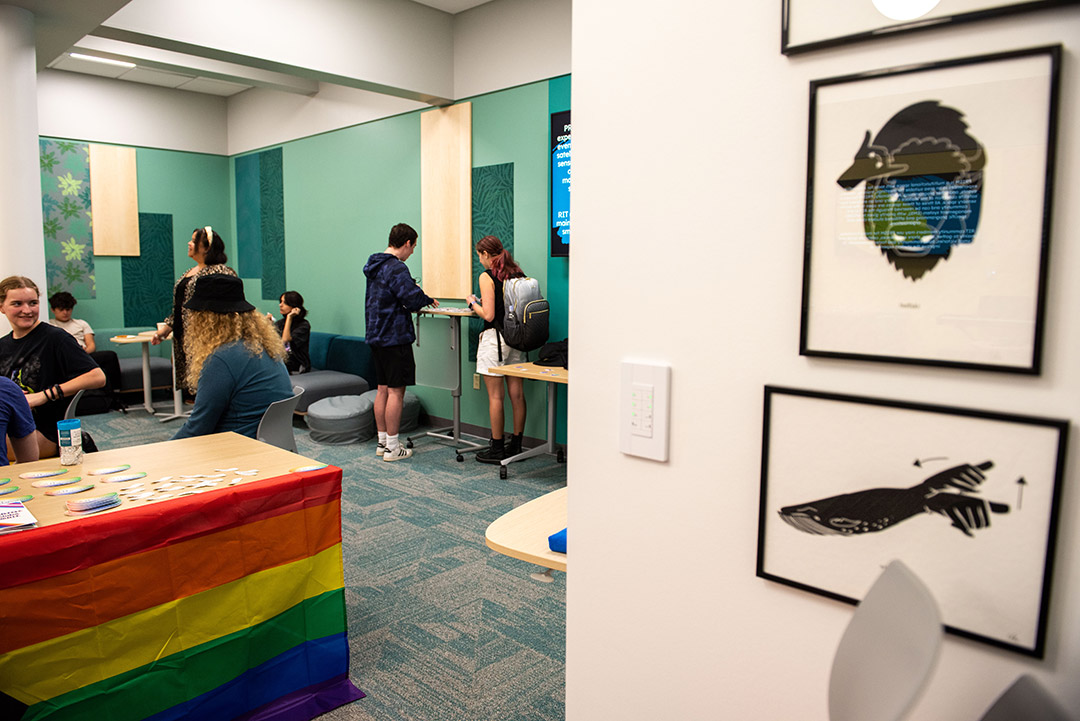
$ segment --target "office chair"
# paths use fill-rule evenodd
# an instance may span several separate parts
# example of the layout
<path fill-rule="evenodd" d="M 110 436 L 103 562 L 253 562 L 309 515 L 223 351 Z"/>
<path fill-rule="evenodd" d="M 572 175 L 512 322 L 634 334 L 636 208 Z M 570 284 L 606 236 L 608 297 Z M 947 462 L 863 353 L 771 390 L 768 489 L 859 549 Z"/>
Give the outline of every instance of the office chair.
<path fill-rule="evenodd" d="M 911 709 L 930 677 L 939 653 L 943 630 L 938 608 L 928 589 L 901 561 L 894 561 L 889 564 L 858 606 L 839 643 L 831 671 L 828 696 L 830 721 L 898 721 Z"/>
<path fill-rule="evenodd" d="M 256 439 L 294 453 L 297 452 L 292 424 L 294 410 L 300 397 L 304 392 L 302 388 L 294 385 L 293 389 L 294 395 L 270 404 L 261 418 L 256 435 Z"/>
<path fill-rule="evenodd" d="M 64 420 L 69 420 L 75 418 L 77 414 L 77 407 L 86 390 L 85 388 L 77 392 L 72 398 L 64 414 Z"/>
<path fill-rule="evenodd" d="M 982 717 L 980 721 L 1070 721 L 1070 717 L 1039 683 L 1035 678 L 1025 674 L 1020 676 L 994 703 Z"/>

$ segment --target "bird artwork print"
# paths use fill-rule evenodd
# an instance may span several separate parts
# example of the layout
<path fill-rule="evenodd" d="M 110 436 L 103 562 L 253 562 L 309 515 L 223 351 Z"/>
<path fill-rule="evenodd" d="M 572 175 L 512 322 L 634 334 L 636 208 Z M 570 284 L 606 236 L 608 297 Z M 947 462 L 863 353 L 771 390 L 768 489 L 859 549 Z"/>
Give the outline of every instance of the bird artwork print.
<path fill-rule="evenodd" d="M 922 278 L 941 262 L 948 260 L 955 246 L 973 243 L 980 216 L 984 171 L 987 161 L 985 149 L 969 132 L 962 113 L 935 100 L 928 100 L 905 107 L 890 118 L 871 140 L 871 131 L 867 131 L 852 163 L 836 181 L 847 192 L 864 182 L 863 222 L 865 236 L 904 277 L 914 282 Z"/>

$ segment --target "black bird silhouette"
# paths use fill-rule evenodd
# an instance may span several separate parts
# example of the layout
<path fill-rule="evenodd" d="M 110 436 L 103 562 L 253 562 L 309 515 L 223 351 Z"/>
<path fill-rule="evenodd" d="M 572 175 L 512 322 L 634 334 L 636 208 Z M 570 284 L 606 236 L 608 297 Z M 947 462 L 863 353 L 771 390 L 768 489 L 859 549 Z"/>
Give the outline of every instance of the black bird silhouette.
<path fill-rule="evenodd" d="M 836 181 L 844 189 L 849 191 L 865 180 L 863 216 L 865 235 L 906 278 L 917 280 L 950 255 L 953 245 L 972 242 L 979 219 L 986 153 L 980 143 L 970 135 L 962 113 L 934 99 L 907 106 L 888 120 L 871 142 L 871 132 L 867 131 L 852 164 Z"/>

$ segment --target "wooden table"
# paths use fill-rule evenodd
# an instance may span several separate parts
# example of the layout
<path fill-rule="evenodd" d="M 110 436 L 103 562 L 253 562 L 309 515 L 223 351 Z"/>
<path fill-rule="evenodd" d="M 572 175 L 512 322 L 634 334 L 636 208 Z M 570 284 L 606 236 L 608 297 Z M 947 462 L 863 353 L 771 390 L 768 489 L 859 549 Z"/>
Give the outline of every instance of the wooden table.
<path fill-rule="evenodd" d="M 233 719 L 253 712 L 289 708 L 288 719 L 309 719 L 362 696 L 349 679 L 341 548 L 340 503 L 341 471 L 231 432 L 87 454 L 82 465 L 68 467 L 67 474 L 93 480 L 95 489 L 77 495 L 50 497 L 19 474 L 59 468 L 58 458 L 10 466 L 2 474 L 35 496 L 27 505 L 43 527 L 0 536 L 0 692 L 29 707 L 26 718 L 129 720 L 151 718 Z M 120 508 L 78 518 L 65 515 L 66 500 L 95 495 L 168 476 L 215 475 L 225 468 L 258 473 L 246 476 L 230 470 L 217 486 L 199 494 L 156 501 L 125 501 Z M 125 464 L 148 475 L 139 481 L 107 483 L 90 471 Z"/>
<path fill-rule="evenodd" d="M 500 464 L 500 478 L 505 479 L 507 475 L 507 464 L 543 454 L 555 455 L 559 463 L 565 460 L 565 449 L 558 448 L 555 444 L 557 412 L 557 399 L 556 384 L 568 384 L 568 370 L 560 367 L 542 366 L 529 362 L 501 366 L 490 368 L 491 372 L 503 375 L 547 382 L 547 438 L 546 443 L 502 460 Z"/>
<path fill-rule="evenodd" d="M 563 487 L 526 503 L 506 513 L 488 526 L 485 536 L 487 546 L 500 553 L 550 569 L 567 572 L 567 555 L 551 551 L 548 544 L 548 536 L 567 528 L 567 488 Z"/>
<path fill-rule="evenodd" d="M 415 438 L 432 437 L 453 442 L 456 448 L 456 461 L 464 462 L 463 454 L 476 451 L 486 447 L 485 443 L 479 443 L 465 439 L 461 431 L 460 399 L 462 394 L 461 373 L 461 353 L 459 348 L 461 319 L 475 316 L 475 312 L 468 308 L 448 306 L 426 307 L 418 311 L 418 315 L 442 316 L 449 318 L 450 324 L 449 346 L 455 366 L 456 385 L 451 390 L 453 409 L 451 427 L 433 429 L 417 436 L 409 436 L 406 440 L 407 447 L 412 449 Z M 418 316 L 416 345 L 420 346 L 420 325 Z M 472 436 L 482 441 L 478 436 Z"/>

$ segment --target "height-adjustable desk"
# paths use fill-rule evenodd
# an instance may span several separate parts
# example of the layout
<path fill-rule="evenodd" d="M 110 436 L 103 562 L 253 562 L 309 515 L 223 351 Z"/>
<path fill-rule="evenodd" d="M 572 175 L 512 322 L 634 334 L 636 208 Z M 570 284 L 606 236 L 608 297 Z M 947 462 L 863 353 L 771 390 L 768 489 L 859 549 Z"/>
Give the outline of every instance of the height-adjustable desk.
<path fill-rule="evenodd" d="M 447 317 L 450 323 L 449 346 L 454 371 L 450 387 L 453 403 L 453 417 L 451 426 L 435 429 L 419 435 L 406 437 L 406 447 L 412 448 L 414 439 L 430 437 L 452 442 L 456 448 L 458 462 L 464 462 L 464 453 L 474 452 L 487 446 L 462 437 L 467 435 L 482 441 L 483 439 L 472 434 L 462 434 L 461 427 L 460 399 L 462 391 L 461 376 L 461 318 L 475 316 L 474 312 L 468 308 L 441 306 L 439 307 L 426 307 L 418 312 L 416 346 L 420 346 L 420 316 L 426 315 Z"/>

